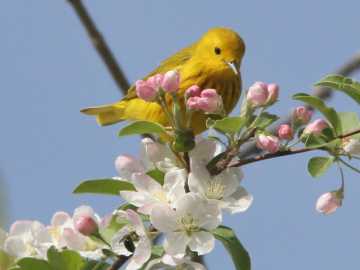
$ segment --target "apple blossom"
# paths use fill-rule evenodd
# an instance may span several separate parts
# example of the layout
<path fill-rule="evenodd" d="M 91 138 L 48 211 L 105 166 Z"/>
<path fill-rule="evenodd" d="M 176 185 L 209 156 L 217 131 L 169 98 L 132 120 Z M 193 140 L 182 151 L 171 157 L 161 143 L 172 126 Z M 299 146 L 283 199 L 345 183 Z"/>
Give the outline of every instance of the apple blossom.
<path fill-rule="evenodd" d="M 217 94 L 216 90 L 214 89 L 205 89 L 201 91 L 200 96 L 191 96 L 187 101 L 187 107 L 192 110 L 201 110 L 208 113 L 214 113 L 219 112 L 222 108 L 223 105 L 221 96 Z"/>
<path fill-rule="evenodd" d="M 91 217 L 96 223 L 101 224 L 100 219 L 90 206 L 80 206 L 74 210 L 73 218 L 68 213 L 64 212 L 55 212 L 51 221 L 51 225 L 47 229 L 51 236 L 53 245 L 57 248 L 61 249 L 66 248 L 78 251 L 82 256 L 92 259 L 99 259 L 102 255 L 101 249 L 105 247 L 105 244 L 101 244 L 82 234 L 75 228 L 75 224 L 79 217 L 85 216 Z"/>
<path fill-rule="evenodd" d="M 242 212 L 248 209 L 252 202 L 253 198 L 244 188 L 240 186 L 240 182 L 243 177 L 243 174 L 240 168 L 230 168 L 215 176 L 211 176 L 207 170 L 206 166 L 211 159 L 223 151 L 222 150 L 221 144 L 213 140 L 203 139 L 197 142 L 197 146 L 189 153 L 190 157 L 190 164 L 191 170 L 188 181 L 190 191 L 200 194 L 203 198 L 207 199 L 211 202 L 217 204 L 219 207 L 232 213 Z"/>
<path fill-rule="evenodd" d="M 303 134 L 307 134 L 320 135 L 323 130 L 328 127 L 329 127 L 328 123 L 325 120 L 321 119 L 317 119 L 306 126 L 303 132 Z"/>
<path fill-rule="evenodd" d="M 184 256 L 187 247 L 201 255 L 211 252 L 213 250 L 215 241 L 214 237 L 210 231 L 216 228 L 221 222 L 221 215 L 218 207 L 214 204 L 210 204 L 199 195 L 192 192 L 182 195 L 173 205 L 173 207 L 163 204 L 158 204 L 151 210 L 150 219 L 153 226 L 165 235 L 164 246 L 165 251 L 170 255 L 175 256 Z"/>
<path fill-rule="evenodd" d="M 271 153 L 275 153 L 275 152 L 279 151 L 280 146 L 280 142 L 278 138 L 274 136 L 270 135 L 260 134 L 256 137 L 256 146 L 261 149 L 267 151 Z"/>
<path fill-rule="evenodd" d="M 116 158 L 115 163 L 115 167 L 117 171 L 120 176 L 125 178 L 126 179 L 130 179 L 132 174 L 136 172 L 144 172 L 146 171 L 145 166 L 142 164 L 143 163 L 132 156 L 128 155 L 121 155 Z"/>
<path fill-rule="evenodd" d="M 185 169 L 180 169 L 167 172 L 164 178 L 164 184 L 162 185 L 155 180 L 143 173 L 137 173 L 133 174 L 132 181 L 136 190 L 137 191 L 120 191 L 120 196 L 130 203 L 138 207 L 139 207 L 138 212 L 145 214 L 150 214 L 153 207 L 157 204 L 172 204 L 174 201 L 185 193 L 184 187 L 187 175 Z"/>
<path fill-rule="evenodd" d="M 86 229 L 88 229 L 92 232 L 94 228 L 98 229 L 98 225 L 100 222 L 100 218 L 94 211 L 91 207 L 86 205 L 82 205 L 74 210 L 73 216 L 73 220 L 76 230 L 78 226 L 85 230 L 83 231 L 86 233 L 90 232 Z M 93 221 L 88 221 L 87 217 L 88 218 L 92 220 Z M 84 225 L 85 222 L 85 227 L 80 225 Z M 83 232 L 78 231 L 81 233 Z M 88 236 L 85 234 L 84 234 L 84 235 Z M 85 220 L 83 219 L 86 218 Z"/>
<path fill-rule="evenodd" d="M 292 116 L 294 121 L 297 123 L 303 124 L 307 124 L 310 120 L 312 116 L 313 112 L 305 107 L 306 106 L 299 106 L 294 109 L 293 114 Z"/>
<path fill-rule="evenodd" d="M 268 88 L 267 84 L 266 84 L 262 82 L 255 82 L 249 89 L 246 97 L 248 104 L 253 107 L 257 107 L 266 105 L 269 95 Z"/>
<path fill-rule="evenodd" d="M 160 73 L 154 75 L 149 77 L 146 81 L 147 85 L 151 87 L 157 92 L 158 92 L 161 87 L 164 77 L 164 75 Z"/>
<path fill-rule="evenodd" d="M 277 84 L 273 83 L 267 85 L 268 93 L 267 105 L 271 105 L 275 103 L 278 99 L 279 93 L 279 86 Z"/>
<path fill-rule="evenodd" d="M 129 209 L 125 211 L 121 210 L 116 211 L 115 214 L 119 223 L 124 223 L 124 220 L 128 222 L 125 226 L 120 229 L 113 237 L 111 242 L 112 250 L 119 255 L 123 255 L 128 256 L 133 253 L 125 270 L 134 270 L 139 269 L 150 259 L 151 253 L 151 242 L 148 236 L 145 228 L 139 215 L 134 211 Z M 132 252 L 127 249 L 124 244 L 124 240 L 128 235 L 131 239 L 131 240 L 135 247 L 135 251 Z M 136 234 L 136 239 L 131 238 L 132 233 Z"/>
<path fill-rule="evenodd" d="M 291 125 L 285 124 L 283 124 L 279 126 L 278 131 L 278 137 L 281 139 L 285 140 L 289 140 L 293 139 L 293 129 L 289 126 Z"/>
<path fill-rule="evenodd" d="M 185 92 L 185 95 L 187 98 L 192 97 L 200 97 L 201 92 L 201 88 L 197 85 L 192 85 L 192 86 L 188 88 Z"/>
<path fill-rule="evenodd" d="M 136 89 L 136 93 L 138 97 L 146 101 L 150 102 L 155 100 L 156 98 L 158 93 L 157 90 L 150 85 L 146 81 L 140 80 L 139 80 L 135 82 Z"/>
<path fill-rule="evenodd" d="M 336 209 L 340 207 L 342 203 L 342 197 L 343 197 L 342 193 L 337 191 L 332 191 L 334 192 L 328 192 L 321 195 L 318 199 L 316 203 L 316 209 L 317 211 L 326 215 L 330 214 L 336 211 Z"/>
<path fill-rule="evenodd" d="M 46 258 L 46 253 L 52 244 L 50 235 L 44 225 L 37 221 L 16 221 L 11 227 L 7 238 L 4 243 L 4 248 L 5 252 L 14 257 L 17 258 L 29 257 Z"/>
<path fill-rule="evenodd" d="M 161 83 L 161 86 L 165 92 L 169 92 L 170 93 L 175 92 L 179 89 L 180 77 L 179 72 L 174 70 L 169 70 L 171 71 L 166 72 Z"/>

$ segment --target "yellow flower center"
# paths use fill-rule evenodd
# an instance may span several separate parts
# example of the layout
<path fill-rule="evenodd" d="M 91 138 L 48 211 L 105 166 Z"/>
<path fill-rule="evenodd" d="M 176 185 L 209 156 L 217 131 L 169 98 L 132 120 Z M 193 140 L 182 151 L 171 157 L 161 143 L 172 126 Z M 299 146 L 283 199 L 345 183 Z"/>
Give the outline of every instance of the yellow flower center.
<path fill-rule="evenodd" d="M 225 187 L 221 180 L 216 178 L 215 178 L 211 180 L 206 191 L 205 196 L 209 199 L 213 199 L 220 200 L 222 199 L 224 195 Z"/>

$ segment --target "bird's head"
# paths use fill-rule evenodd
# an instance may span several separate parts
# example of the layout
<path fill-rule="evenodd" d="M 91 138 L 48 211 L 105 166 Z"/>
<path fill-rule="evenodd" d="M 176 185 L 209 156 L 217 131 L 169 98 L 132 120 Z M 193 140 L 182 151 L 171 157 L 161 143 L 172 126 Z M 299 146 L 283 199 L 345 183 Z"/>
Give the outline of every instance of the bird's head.
<path fill-rule="evenodd" d="M 231 69 L 234 73 L 238 75 L 241 62 L 243 56 L 245 52 L 245 45 L 243 41 L 239 35 L 234 31 L 230 29 L 226 28 L 211 28 L 208 32 L 204 34 L 198 42 L 196 48 L 196 56 L 201 58 L 204 61 L 221 66 L 227 68 Z"/>

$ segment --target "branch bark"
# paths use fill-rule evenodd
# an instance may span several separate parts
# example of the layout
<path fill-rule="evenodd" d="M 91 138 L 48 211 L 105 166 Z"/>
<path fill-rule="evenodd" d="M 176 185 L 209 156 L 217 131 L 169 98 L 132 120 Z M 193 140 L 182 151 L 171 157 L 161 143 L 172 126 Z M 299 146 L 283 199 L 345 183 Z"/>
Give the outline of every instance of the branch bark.
<path fill-rule="evenodd" d="M 303 153 L 311 151 L 320 150 L 322 150 L 322 146 L 317 148 L 301 148 L 292 150 L 292 149 L 281 151 L 274 153 L 270 153 L 262 155 L 260 155 L 246 159 L 242 159 L 230 165 L 229 167 L 237 167 L 256 162 L 274 158 L 291 155 Z M 341 139 L 349 137 L 360 133 L 360 129 L 358 129 L 353 131 L 339 136 L 334 139 Z"/>
<path fill-rule="evenodd" d="M 75 11 L 85 29 L 86 29 L 88 36 L 96 50 L 106 66 L 111 75 L 118 87 L 121 92 L 125 95 L 130 86 L 125 74 L 116 60 L 114 56 L 102 35 L 97 28 L 95 24 L 81 0 L 67 0 L 71 5 Z"/>

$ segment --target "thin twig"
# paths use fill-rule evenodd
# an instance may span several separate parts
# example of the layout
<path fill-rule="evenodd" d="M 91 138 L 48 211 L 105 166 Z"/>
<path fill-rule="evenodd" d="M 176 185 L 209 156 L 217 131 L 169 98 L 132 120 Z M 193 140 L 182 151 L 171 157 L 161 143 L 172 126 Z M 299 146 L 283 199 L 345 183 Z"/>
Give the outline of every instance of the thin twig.
<path fill-rule="evenodd" d="M 348 76 L 360 69 L 360 52 L 355 53 L 350 59 L 332 73 L 347 76 Z M 250 156 L 262 151 L 256 147 L 255 143 L 249 143 L 244 145 L 239 156 L 242 158 Z M 330 88 L 326 87 L 315 87 L 312 94 L 324 100 L 331 98 L 333 92 Z M 269 131 L 272 133 L 276 132 L 280 124 L 291 123 L 291 114 L 281 118 L 278 124 L 273 126 Z"/>
<path fill-rule="evenodd" d="M 112 77 L 123 94 L 126 94 L 130 86 L 128 81 L 124 73 L 115 58 L 109 47 L 104 39 L 102 35 L 98 30 L 95 24 L 81 0 L 66 0 L 71 4 L 86 30 L 89 37 L 93 45 L 106 66 Z"/>
<path fill-rule="evenodd" d="M 240 160 L 236 162 L 231 164 L 229 167 L 237 167 L 256 162 L 274 158 L 285 156 L 298 154 L 311 151 L 318 150 L 323 150 L 323 146 L 321 146 L 317 148 L 316 147 L 312 148 L 301 148 L 293 150 L 289 149 L 290 150 L 281 151 L 274 153 L 270 153 L 249 158 L 245 159 L 240 159 Z M 341 135 L 337 136 L 335 139 L 341 139 L 349 137 L 354 135 L 360 133 L 360 129 L 358 129 L 351 132 Z"/>

